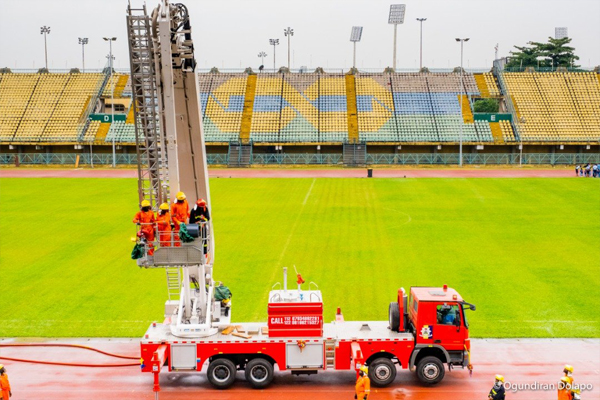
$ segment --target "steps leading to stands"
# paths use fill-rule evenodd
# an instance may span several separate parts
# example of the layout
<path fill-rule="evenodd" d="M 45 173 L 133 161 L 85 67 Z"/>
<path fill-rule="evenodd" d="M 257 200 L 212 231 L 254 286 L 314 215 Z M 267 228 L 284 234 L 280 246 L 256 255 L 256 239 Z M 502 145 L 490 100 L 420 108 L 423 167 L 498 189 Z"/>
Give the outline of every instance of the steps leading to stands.
<path fill-rule="evenodd" d="M 134 124 L 135 120 L 134 108 L 135 104 L 136 103 L 132 102 L 128 113 L 126 119 L 126 124 Z"/>
<path fill-rule="evenodd" d="M 511 97 L 512 103 L 517 117 L 518 121 L 521 121 L 521 115 L 519 109 L 517 105 L 517 103 L 513 95 L 509 96 Z"/>
<path fill-rule="evenodd" d="M 348 124 L 348 138 L 351 143 L 357 143 L 359 139 L 358 118 L 356 95 L 355 76 L 350 74 L 345 75 L 346 89 L 347 106 Z"/>
<path fill-rule="evenodd" d="M 464 123 L 474 123 L 474 119 L 469 100 L 467 96 L 465 95 L 460 95 L 458 96 L 461 107 L 463 118 Z"/>
<path fill-rule="evenodd" d="M 343 144 L 343 162 L 345 166 L 366 166 L 366 156 L 367 158 L 366 147 L 367 147 L 365 143 L 358 143 L 352 144 Z"/>
<path fill-rule="evenodd" d="M 98 141 L 104 141 L 110 129 L 111 123 L 101 123 L 96 134 L 96 136 L 95 140 Z"/>
<path fill-rule="evenodd" d="M 252 118 L 257 82 L 257 75 L 248 75 L 246 83 L 246 90 L 244 100 L 244 104 L 243 108 L 241 125 L 240 130 L 240 141 L 245 144 L 250 143 L 250 134 L 252 122 Z"/>
<path fill-rule="evenodd" d="M 483 74 L 474 74 L 474 78 L 482 97 L 490 97 L 490 92 L 487 85 L 485 78 Z"/>
<path fill-rule="evenodd" d="M 498 122 L 491 122 L 489 123 L 492 134 L 493 139 L 495 144 L 505 144 L 505 142 L 502 131 Z"/>
<path fill-rule="evenodd" d="M 247 167 L 250 165 L 252 156 L 252 145 L 250 144 L 230 143 L 228 151 L 228 167 Z"/>
<path fill-rule="evenodd" d="M 114 91 L 114 97 L 118 98 L 122 97 L 122 94 L 124 90 L 129 79 L 129 75 L 120 75 L 116 83 Z"/>

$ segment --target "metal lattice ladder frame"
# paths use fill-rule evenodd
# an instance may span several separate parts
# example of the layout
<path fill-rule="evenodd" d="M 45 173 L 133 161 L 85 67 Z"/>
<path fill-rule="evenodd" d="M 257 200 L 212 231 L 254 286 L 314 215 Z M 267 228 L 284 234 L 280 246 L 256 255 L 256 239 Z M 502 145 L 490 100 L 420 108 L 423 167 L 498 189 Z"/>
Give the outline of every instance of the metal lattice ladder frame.
<path fill-rule="evenodd" d="M 156 77 L 155 62 L 151 29 L 151 22 L 145 7 L 141 9 L 133 9 L 129 6 L 127 18 L 132 89 L 135 120 L 136 148 L 138 159 L 138 186 L 139 200 L 145 199 L 150 201 L 154 210 L 162 202 L 166 200 L 165 195 L 168 191 L 168 180 L 166 176 L 166 150 L 161 144 L 165 143 L 162 133 Z"/>
<path fill-rule="evenodd" d="M 180 267 L 165 267 L 167 283 L 167 287 L 168 295 L 169 300 L 179 300 L 180 296 L 181 288 L 181 272 Z"/>

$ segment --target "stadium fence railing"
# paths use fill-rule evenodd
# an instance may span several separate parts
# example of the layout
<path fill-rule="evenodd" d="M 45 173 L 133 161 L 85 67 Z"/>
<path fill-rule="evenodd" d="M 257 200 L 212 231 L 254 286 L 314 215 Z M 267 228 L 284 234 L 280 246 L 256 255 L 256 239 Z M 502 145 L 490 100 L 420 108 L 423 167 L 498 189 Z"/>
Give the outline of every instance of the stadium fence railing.
<path fill-rule="evenodd" d="M 600 163 L 600 153 L 540 153 L 522 154 L 522 160 L 519 153 L 492 153 L 488 154 L 463 154 L 463 163 L 469 165 L 569 165 L 591 163 Z M 438 154 L 416 153 L 381 154 L 367 154 L 366 165 L 459 165 L 459 154 Z M 343 165 L 343 157 L 342 153 L 329 154 L 262 154 L 252 153 L 251 164 L 256 165 Z M 78 154 L 70 153 L 1 153 L 0 158 L 0 165 L 15 165 L 17 161 L 21 165 L 72 165 L 76 164 Z M 85 153 L 79 155 L 79 165 L 97 166 L 111 165 L 113 161 L 113 154 L 93 154 Z M 137 165 L 137 154 L 116 154 L 116 165 Z M 213 165 L 228 165 L 228 154 L 208 154 L 208 164 Z"/>

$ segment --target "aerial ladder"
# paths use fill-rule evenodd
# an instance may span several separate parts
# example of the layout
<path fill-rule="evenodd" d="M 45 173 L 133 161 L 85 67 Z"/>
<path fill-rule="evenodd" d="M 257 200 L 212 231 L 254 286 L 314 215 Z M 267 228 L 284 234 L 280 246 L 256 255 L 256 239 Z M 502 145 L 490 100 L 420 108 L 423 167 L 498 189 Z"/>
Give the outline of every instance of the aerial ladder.
<path fill-rule="evenodd" d="M 132 90 L 134 103 L 139 201 L 150 200 L 152 210 L 156 211 L 161 203 L 174 201 L 176 192 L 183 191 L 190 200 L 205 199 L 209 208 L 211 204 L 205 144 L 202 123 L 201 106 L 189 15 L 185 5 L 163 0 L 149 15 L 145 6 L 135 9 L 129 3 L 127 19 Z M 231 317 L 229 310 L 223 309 L 220 301 L 214 301 L 215 282 L 212 277 L 215 251 L 212 221 L 207 221 L 196 229 L 199 237 L 180 246 L 158 246 L 152 256 L 147 253 L 138 260 L 138 265 L 149 268 L 166 268 L 169 297 L 165 304 L 165 321 L 170 324 L 171 333 L 176 337 L 192 338 L 209 336 L 217 332 L 219 326 L 228 325 Z M 174 299 L 173 289 L 177 287 L 180 279 L 179 299 Z M 190 233 L 196 225 L 189 225 Z"/>

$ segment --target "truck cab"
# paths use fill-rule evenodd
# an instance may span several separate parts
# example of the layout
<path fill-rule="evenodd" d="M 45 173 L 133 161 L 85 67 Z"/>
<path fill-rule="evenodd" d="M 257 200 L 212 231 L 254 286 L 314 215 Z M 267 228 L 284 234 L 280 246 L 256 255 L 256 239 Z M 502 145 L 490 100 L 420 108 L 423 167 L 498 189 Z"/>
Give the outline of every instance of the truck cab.
<path fill-rule="evenodd" d="M 390 329 L 400 332 L 405 331 L 414 334 L 414 347 L 411 354 L 408 367 L 416 370 L 419 380 L 426 384 L 436 384 L 444 378 L 444 364 L 448 364 L 448 369 L 459 367 L 472 369 L 470 362 L 470 350 L 469 327 L 466 310 L 475 310 L 475 306 L 464 301 L 457 291 L 445 285 L 441 287 L 410 287 L 410 301 L 402 288 L 398 293 L 398 301 L 390 305 Z"/>

